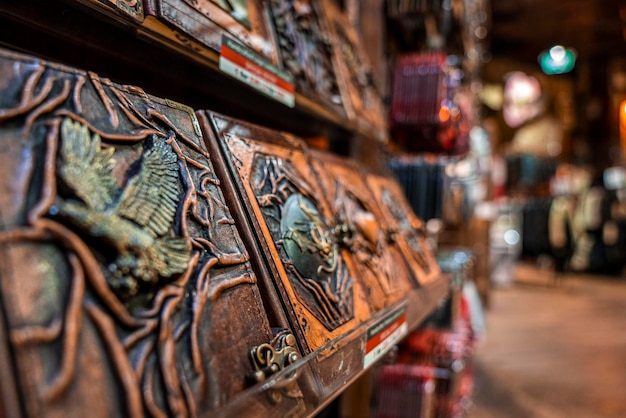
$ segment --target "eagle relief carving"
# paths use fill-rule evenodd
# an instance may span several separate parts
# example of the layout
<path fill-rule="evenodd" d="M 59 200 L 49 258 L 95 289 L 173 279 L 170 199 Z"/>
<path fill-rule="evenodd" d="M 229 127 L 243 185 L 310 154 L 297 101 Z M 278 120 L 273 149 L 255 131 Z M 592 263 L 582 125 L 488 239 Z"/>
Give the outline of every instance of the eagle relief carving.
<path fill-rule="evenodd" d="M 83 235 L 109 247 L 112 257 L 105 269 L 105 275 L 110 286 L 122 300 L 137 294 L 140 289 L 152 290 L 161 278 L 169 278 L 184 271 L 190 259 L 190 246 L 185 238 L 168 236 L 179 201 L 177 157 L 170 146 L 164 140 L 153 135 L 145 144 L 145 151 L 138 162 L 128 169 L 131 173 L 124 187 L 119 186 L 113 174 L 114 163 L 112 146 L 103 149 L 99 134 L 91 134 L 86 126 L 67 118 L 62 123 L 57 168 L 60 187 L 72 197 L 65 199 L 58 199 L 48 212 L 52 215 L 60 217 Z"/>
<path fill-rule="evenodd" d="M 20 392 L 28 416 L 69 415 L 88 404 L 93 417 L 191 416 L 220 407 L 245 388 L 245 377 L 250 368 L 248 348 L 272 337 L 248 254 L 239 235 L 192 109 L 145 93 L 140 88 L 116 84 L 106 78 L 0 50 L 0 170 L 0 188 L 7 199 L 0 203 L 0 296 Z M 248 308 L 245 315 L 237 311 L 234 301 Z M 229 327 L 221 326 L 228 317 Z"/>

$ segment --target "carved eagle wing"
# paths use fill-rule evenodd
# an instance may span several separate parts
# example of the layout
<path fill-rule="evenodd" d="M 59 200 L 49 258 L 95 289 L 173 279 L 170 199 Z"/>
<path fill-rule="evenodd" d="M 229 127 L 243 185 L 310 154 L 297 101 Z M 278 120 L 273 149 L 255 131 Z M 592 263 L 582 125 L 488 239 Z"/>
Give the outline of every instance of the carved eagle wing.
<path fill-rule="evenodd" d="M 143 227 L 150 234 L 155 237 L 164 235 L 170 227 L 177 209 L 179 199 L 178 180 L 179 170 L 177 157 L 170 145 L 160 138 L 153 136 L 152 145 L 143 155 L 140 170 L 128 183 L 120 199 L 117 213 L 120 216 L 133 221 Z"/>
<path fill-rule="evenodd" d="M 58 172 L 64 184 L 80 199 L 90 208 L 97 211 L 103 211 L 112 204 L 119 190 L 112 172 L 114 161 L 111 157 L 115 148 L 101 149 L 101 140 L 98 134 L 90 134 L 88 127 L 69 118 L 65 118 L 61 124 L 61 143 L 59 149 L 59 156 L 61 163 Z"/>

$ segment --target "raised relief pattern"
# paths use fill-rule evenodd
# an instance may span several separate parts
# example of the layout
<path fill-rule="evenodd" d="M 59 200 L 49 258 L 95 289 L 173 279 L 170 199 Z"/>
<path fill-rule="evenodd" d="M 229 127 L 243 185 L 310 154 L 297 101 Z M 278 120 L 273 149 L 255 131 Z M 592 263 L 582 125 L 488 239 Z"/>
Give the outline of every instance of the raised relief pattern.
<path fill-rule="evenodd" d="M 288 162 L 273 156 L 259 154 L 254 158 L 252 183 L 253 189 L 273 238 L 279 249 L 283 263 L 290 274 L 290 280 L 303 304 L 330 330 L 334 329 L 351 319 L 354 315 L 353 280 L 339 255 L 332 228 L 326 223 L 314 203 L 314 199 L 307 184 L 302 180 Z"/>
<path fill-rule="evenodd" d="M 386 188 L 383 188 L 381 196 L 382 202 L 397 223 L 400 230 L 389 228 L 387 234 L 389 240 L 394 240 L 394 236 L 399 233 L 403 235 L 412 252 L 413 257 L 426 274 L 431 274 L 431 266 L 423 253 L 428 250 L 423 248 L 422 244 L 419 239 L 418 225 L 414 225 L 406 214 L 402 209 L 403 205 L 398 202 L 393 193 Z"/>
<path fill-rule="evenodd" d="M 113 253 L 111 260 L 107 260 L 105 274 L 109 285 L 121 299 L 127 299 L 142 291 L 153 292 L 160 278 L 168 279 L 185 271 L 190 259 L 190 247 L 187 239 L 165 235 L 171 227 L 179 202 L 178 178 L 179 174 L 178 160 L 170 145 L 154 135 L 146 142 L 147 149 L 135 166 L 128 169 L 138 171 L 129 178 L 124 188 L 118 186 L 112 172 L 114 147 L 102 148 L 99 134 L 91 134 L 85 125 L 65 117 L 61 126 L 61 142 L 57 162 L 59 188 L 67 190 L 72 199 L 58 199 L 49 210 L 50 214 L 75 227 L 80 234 L 109 246 Z"/>
<path fill-rule="evenodd" d="M 318 14 L 315 9 L 313 2 L 309 0 L 270 0 L 274 25 L 276 29 L 279 50 L 284 68 L 295 76 L 297 90 L 332 105 L 341 105 L 342 101 L 340 92 L 332 62 L 332 44 L 329 39 L 326 39 L 320 23 Z"/>
<path fill-rule="evenodd" d="M 142 93 L 141 89 L 117 85 L 95 75 L 44 65 L 39 61 L 12 54 L 0 56 L 0 143 L 5 151 L 1 165 L 9 179 L 0 183 L 0 187 L 11 187 L 13 201 L 0 212 L 0 250 L 4 251 L 0 284 L 10 340 L 24 391 L 24 402 L 28 415 L 41 416 L 42 411 L 68 413 L 78 399 L 91 399 L 94 416 L 196 416 L 199 409 L 211 410 L 245 387 L 245 377 L 250 368 L 247 352 L 253 340 L 260 343 L 271 339 L 246 253 L 236 230 L 197 127 L 194 114 Z M 215 322 L 230 316 L 233 297 L 243 298 L 251 317 L 233 316 L 227 333 Z M 230 364 L 228 371 L 215 367 L 212 360 Z M 231 345 L 231 350 L 221 350 L 221 345 Z"/>

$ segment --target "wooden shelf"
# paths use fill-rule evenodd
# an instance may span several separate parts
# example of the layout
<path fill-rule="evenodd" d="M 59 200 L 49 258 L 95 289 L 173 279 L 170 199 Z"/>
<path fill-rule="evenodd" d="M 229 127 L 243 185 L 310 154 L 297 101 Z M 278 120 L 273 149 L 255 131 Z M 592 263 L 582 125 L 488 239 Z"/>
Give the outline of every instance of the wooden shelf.
<path fill-rule="evenodd" d="M 340 344 L 342 341 L 332 341 L 326 346 L 306 356 L 296 364 L 287 368 L 275 375 L 267 381 L 259 384 L 233 398 L 229 404 L 217 411 L 217 417 L 228 417 L 239 416 L 243 418 L 259 416 L 256 411 L 250 409 L 252 405 L 267 397 L 274 388 L 280 386 L 283 381 L 299 371 L 298 383 L 315 374 L 313 369 L 319 368 L 319 363 L 328 362 L 334 360 L 320 354 L 326 351 L 334 345 Z M 420 289 L 412 291 L 406 298 L 394 307 L 371 318 L 353 330 L 351 334 L 345 335 L 343 339 L 349 339 L 354 335 L 358 335 L 345 350 L 360 350 L 363 354 L 366 343 L 367 330 L 383 320 L 388 313 L 399 307 L 407 307 L 409 330 L 415 329 L 438 305 L 449 294 L 449 283 L 443 274 L 441 279 L 428 284 Z M 367 368 L 361 368 L 345 374 L 340 379 L 333 382 L 320 389 L 321 396 L 305 400 L 301 414 L 309 417 L 314 416 L 322 410 L 355 381 L 366 372 Z M 342 351 L 338 351 L 335 356 L 342 357 Z"/>

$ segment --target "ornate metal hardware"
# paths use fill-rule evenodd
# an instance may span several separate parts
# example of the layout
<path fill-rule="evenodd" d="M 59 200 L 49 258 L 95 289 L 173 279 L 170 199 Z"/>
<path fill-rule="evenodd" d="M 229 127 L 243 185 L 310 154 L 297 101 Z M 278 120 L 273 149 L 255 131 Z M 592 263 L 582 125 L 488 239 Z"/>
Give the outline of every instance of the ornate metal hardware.
<path fill-rule="evenodd" d="M 296 339 L 293 334 L 284 332 L 274 339 L 274 346 L 266 343 L 260 345 L 252 348 L 249 353 L 251 361 L 255 369 L 249 376 L 250 383 L 257 383 L 267 379 L 274 374 L 280 371 L 299 360 L 301 357 L 296 348 Z M 278 383 L 275 388 L 280 389 L 294 382 L 297 378 L 297 371 L 290 376 L 283 382 Z"/>
<path fill-rule="evenodd" d="M 301 359 L 301 357 L 296 348 L 296 340 L 294 335 L 285 330 L 275 337 L 270 344 L 262 344 L 251 349 L 249 353 L 251 361 L 255 369 L 248 377 L 249 383 L 254 384 L 264 381 L 290 365 Z M 300 369 L 296 369 L 286 377 L 273 384 L 267 394 L 273 403 L 277 403 L 281 402 L 284 396 L 295 399 L 299 399 L 303 396 L 296 382 L 300 375 Z"/>

